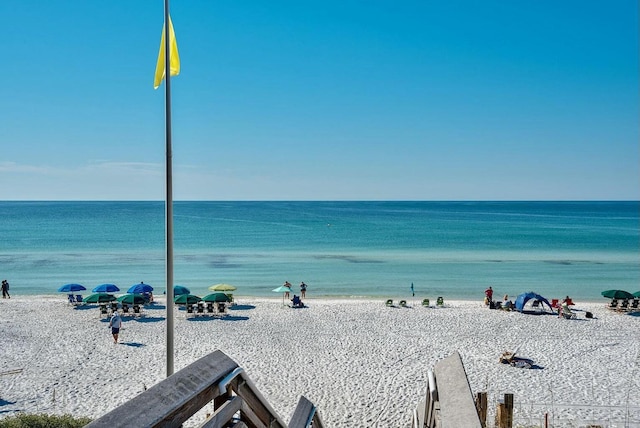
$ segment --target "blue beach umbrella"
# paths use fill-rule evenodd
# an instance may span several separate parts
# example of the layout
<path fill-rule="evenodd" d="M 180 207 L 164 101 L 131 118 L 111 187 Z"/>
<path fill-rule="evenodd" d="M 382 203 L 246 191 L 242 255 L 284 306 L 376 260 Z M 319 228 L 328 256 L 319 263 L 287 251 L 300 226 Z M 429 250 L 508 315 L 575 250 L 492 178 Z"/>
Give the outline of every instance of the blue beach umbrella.
<path fill-rule="evenodd" d="M 174 297 L 177 296 L 185 294 L 190 294 L 190 290 L 186 287 L 179 285 L 174 285 Z"/>
<path fill-rule="evenodd" d="M 110 293 L 120 291 L 120 289 L 114 284 L 101 284 L 93 289 L 92 292 L 97 293 Z"/>
<path fill-rule="evenodd" d="M 153 287 L 147 284 L 141 283 L 131 286 L 127 291 L 127 293 L 132 294 L 140 294 L 149 293 L 153 291 Z"/>
<path fill-rule="evenodd" d="M 62 286 L 58 288 L 58 292 L 65 292 L 67 293 L 79 291 L 86 290 L 86 288 L 80 284 L 77 284 L 73 283 L 71 284 L 67 284 Z"/>

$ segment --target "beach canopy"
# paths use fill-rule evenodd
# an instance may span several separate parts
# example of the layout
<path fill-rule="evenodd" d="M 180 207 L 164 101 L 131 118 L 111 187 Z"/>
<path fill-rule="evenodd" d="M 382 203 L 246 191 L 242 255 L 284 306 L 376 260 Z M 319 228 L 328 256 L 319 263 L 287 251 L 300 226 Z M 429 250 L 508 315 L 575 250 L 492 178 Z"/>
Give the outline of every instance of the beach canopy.
<path fill-rule="evenodd" d="M 140 294 L 149 293 L 153 291 L 153 287 L 147 284 L 145 284 L 141 282 L 141 283 L 131 286 L 127 291 L 127 293 L 136 294 Z"/>
<path fill-rule="evenodd" d="M 116 300 L 116 297 L 113 295 L 105 293 L 95 293 L 97 294 L 92 294 L 86 297 L 84 300 L 85 303 L 104 303 L 111 302 Z"/>
<path fill-rule="evenodd" d="M 101 284 L 93 289 L 92 292 L 97 293 L 109 293 L 121 291 L 120 290 L 115 284 Z"/>
<path fill-rule="evenodd" d="M 73 283 L 71 284 L 67 284 L 62 286 L 58 288 L 58 292 L 66 292 L 66 293 L 79 291 L 86 290 L 86 288 L 80 284 L 77 284 Z"/>
<path fill-rule="evenodd" d="M 601 292 L 601 295 L 607 298 L 616 299 L 631 299 L 635 296 L 634 295 L 626 291 L 622 290 L 608 290 Z"/>
<path fill-rule="evenodd" d="M 190 294 L 190 290 L 186 287 L 179 285 L 174 285 L 174 297 L 177 296 L 185 294 Z"/>
<path fill-rule="evenodd" d="M 212 291 L 226 292 L 227 291 L 235 291 L 237 288 L 234 286 L 229 284 L 223 283 L 219 283 L 221 284 L 216 284 L 209 287 L 208 289 Z"/>
<path fill-rule="evenodd" d="M 119 302 L 132 305 L 142 305 L 146 303 L 145 299 L 142 295 L 138 294 L 124 294 L 126 295 L 119 296 L 117 299 Z"/>
<path fill-rule="evenodd" d="M 231 300 L 228 295 L 225 294 L 221 292 L 217 292 L 219 293 L 212 293 L 207 295 L 202 298 L 203 301 L 208 302 L 230 302 Z"/>
<path fill-rule="evenodd" d="M 553 308 L 546 298 L 536 293 L 532 292 L 528 292 L 519 295 L 516 299 L 515 304 L 516 310 L 523 313 L 526 304 L 531 300 L 536 300 L 540 302 L 540 304 L 545 303 L 552 312 Z"/>
<path fill-rule="evenodd" d="M 174 299 L 174 303 L 179 304 L 189 304 L 189 305 L 197 303 L 203 300 L 199 297 L 194 295 L 188 294 L 181 294 L 183 295 L 176 296 Z"/>

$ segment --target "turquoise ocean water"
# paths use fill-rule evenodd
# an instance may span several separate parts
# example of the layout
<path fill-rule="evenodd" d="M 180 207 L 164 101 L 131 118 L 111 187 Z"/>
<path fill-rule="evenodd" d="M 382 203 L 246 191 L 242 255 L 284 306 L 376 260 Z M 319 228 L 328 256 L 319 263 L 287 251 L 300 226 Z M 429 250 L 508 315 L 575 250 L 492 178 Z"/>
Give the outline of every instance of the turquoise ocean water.
<path fill-rule="evenodd" d="M 497 296 L 535 291 L 550 298 L 571 295 L 575 300 L 604 301 L 599 292 L 616 287 L 632 292 L 640 290 L 640 202 L 174 202 L 174 282 L 189 287 L 194 294 L 205 295 L 208 285 L 223 282 L 238 286 L 236 296 L 281 296 L 270 291 L 288 279 L 297 291 L 301 280 L 309 285 L 308 296 L 334 297 L 417 298 L 482 299 L 485 287 L 492 285 Z M 75 281 L 90 289 L 101 283 L 115 283 L 123 290 L 140 281 L 153 285 L 157 294 L 165 290 L 165 202 L 0 202 L 0 276 L 10 281 L 12 295 L 56 294 L 58 286 Z"/>

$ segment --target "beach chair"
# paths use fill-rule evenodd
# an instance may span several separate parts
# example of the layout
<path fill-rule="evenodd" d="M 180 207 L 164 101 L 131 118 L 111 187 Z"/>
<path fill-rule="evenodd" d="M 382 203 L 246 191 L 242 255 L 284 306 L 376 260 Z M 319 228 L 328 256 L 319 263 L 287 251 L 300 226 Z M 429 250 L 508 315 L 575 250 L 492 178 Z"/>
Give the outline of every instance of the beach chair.
<path fill-rule="evenodd" d="M 217 313 L 222 315 L 225 314 L 226 314 L 226 304 L 223 302 L 218 302 L 217 305 Z"/>
<path fill-rule="evenodd" d="M 68 300 L 70 304 L 75 304 L 75 298 L 73 294 L 68 294 Z"/>
<path fill-rule="evenodd" d="M 437 300 L 437 306 L 442 306 L 440 307 L 444 306 L 444 302 L 443 297 L 438 297 Z"/>
<path fill-rule="evenodd" d="M 634 312 L 638 310 L 639 303 L 639 299 L 637 298 L 633 300 L 629 308 L 631 310 L 629 311 L 634 311 Z"/>
<path fill-rule="evenodd" d="M 188 317 L 191 313 L 192 316 L 194 314 L 194 310 L 193 305 L 189 304 L 187 304 L 186 307 L 187 312 L 186 316 Z"/>
<path fill-rule="evenodd" d="M 129 308 L 128 304 L 123 303 L 122 306 L 122 311 L 123 315 L 125 314 L 129 314 L 130 312 L 129 313 Z"/>
<path fill-rule="evenodd" d="M 552 299 L 551 306 L 553 308 L 558 308 L 560 307 L 559 300 L 560 299 Z"/>
<path fill-rule="evenodd" d="M 430 302 L 428 298 L 422 300 L 422 306 L 427 307 L 431 306 L 430 305 Z"/>
<path fill-rule="evenodd" d="M 393 306 L 393 301 L 392 299 L 388 299 L 385 303 L 386 306 L 389 307 L 393 307 L 394 305 Z"/>
<path fill-rule="evenodd" d="M 104 316 L 108 316 L 108 310 L 106 305 L 101 305 L 99 306 L 100 312 L 100 317 Z"/>
<path fill-rule="evenodd" d="M 608 306 L 609 309 L 611 309 L 615 310 L 618 306 L 618 300 L 614 298 Z"/>
<path fill-rule="evenodd" d="M 630 302 L 629 301 L 628 299 L 624 299 L 620 305 L 617 310 L 621 312 L 624 312 L 628 311 Z"/>
<path fill-rule="evenodd" d="M 138 317 L 142 316 L 141 308 L 140 305 L 134 305 L 133 308 L 133 312 L 134 316 Z"/>
<path fill-rule="evenodd" d="M 542 313 L 544 311 L 543 308 L 542 304 L 540 300 L 535 299 L 532 303 L 532 310 L 538 313 Z"/>
<path fill-rule="evenodd" d="M 76 295 L 75 298 L 76 304 L 83 304 L 83 296 L 81 295 Z"/>
<path fill-rule="evenodd" d="M 517 351 L 512 352 L 506 351 L 504 351 L 500 357 L 498 362 L 505 364 L 512 364 L 515 358 L 516 353 Z"/>
<path fill-rule="evenodd" d="M 204 305 L 202 302 L 198 302 L 196 308 L 196 314 L 197 316 L 204 315 Z"/>
<path fill-rule="evenodd" d="M 212 302 L 208 302 L 206 306 L 206 310 L 208 314 L 213 314 L 214 312 L 214 306 Z"/>
<path fill-rule="evenodd" d="M 559 316 L 561 316 L 565 319 L 576 319 L 577 317 L 575 313 L 570 309 L 566 303 L 562 305 L 562 306 L 559 310 Z"/>
<path fill-rule="evenodd" d="M 406 300 L 402 300 L 399 302 L 399 306 L 405 308 L 407 307 L 407 303 Z"/>
<path fill-rule="evenodd" d="M 229 306 L 233 306 L 235 304 L 233 296 L 233 294 L 229 293 L 226 294 L 229 299 Z"/>
<path fill-rule="evenodd" d="M 116 303 L 111 303 L 110 307 L 112 312 L 117 312 L 118 310 L 118 304 Z"/>

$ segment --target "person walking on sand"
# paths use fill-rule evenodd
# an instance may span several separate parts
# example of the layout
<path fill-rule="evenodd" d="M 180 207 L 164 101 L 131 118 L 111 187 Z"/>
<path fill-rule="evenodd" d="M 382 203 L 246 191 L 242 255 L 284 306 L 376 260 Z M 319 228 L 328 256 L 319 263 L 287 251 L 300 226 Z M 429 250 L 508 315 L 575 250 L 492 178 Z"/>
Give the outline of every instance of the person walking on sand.
<path fill-rule="evenodd" d="M 300 287 L 301 297 L 303 300 L 306 296 L 306 292 L 307 286 L 304 282 L 301 282 Z"/>
<path fill-rule="evenodd" d="M 122 324 L 122 320 L 118 312 L 114 311 L 109 323 L 109 327 L 111 328 L 112 335 L 114 339 L 114 343 L 118 343 L 118 338 L 120 329 Z"/>
<path fill-rule="evenodd" d="M 5 280 L 7 279 L 3 280 L 1 285 L 2 293 L 2 297 L 5 298 L 9 298 L 10 300 L 9 288 L 9 284 L 7 280 Z"/>

